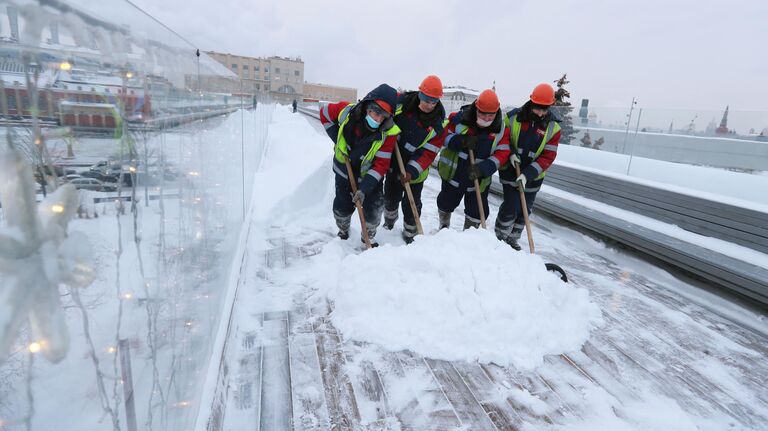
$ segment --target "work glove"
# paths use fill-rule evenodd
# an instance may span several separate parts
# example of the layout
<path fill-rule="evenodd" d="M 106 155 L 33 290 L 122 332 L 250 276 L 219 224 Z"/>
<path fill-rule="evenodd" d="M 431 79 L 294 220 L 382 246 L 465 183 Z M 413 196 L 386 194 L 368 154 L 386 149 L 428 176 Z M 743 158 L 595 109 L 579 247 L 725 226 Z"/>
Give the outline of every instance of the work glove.
<path fill-rule="evenodd" d="M 360 190 L 356 190 L 358 191 L 353 194 L 352 195 L 352 201 L 354 204 L 358 204 L 358 203 L 362 205 L 364 201 L 365 197 L 365 193 Z"/>
<path fill-rule="evenodd" d="M 412 177 L 410 173 L 406 171 L 405 175 L 399 175 L 399 178 L 400 180 L 403 185 L 410 183 L 410 182 L 412 179 Z"/>
<path fill-rule="evenodd" d="M 517 185 L 522 186 L 523 189 L 525 189 L 527 181 L 527 179 L 525 175 L 523 173 L 516 178 Z"/>
<path fill-rule="evenodd" d="M 481 171 L 479 168 L 477 163 L 469 166 L 469 173 L 468 175 L 470 180 L 472 181 L 481 179 L 483 176 Z"/>
<path fill-rule="evenodd" d="M 521 160 L 519 155 L 517 153 L 513 153 L 512 156 L 512 161 L 513 165 L 517 165 L 519 166 L 521 164 Z"/>
<path fill-rule="evenodd" d="M 460 148 L 465 149 L 469 149 L 474 150 L 476 146 L 477 142 L 477 137 L 460 134 L 461 135 L 456 135 L 452 137 L 450 142 L 454 144 L 454 142 L 458 144 Z"/>
<path fill-rule="evenodd" d="M 469 150 L 475 150 L 477 143 L 477 136 L 473 136 L 461 135 L 465 138 L 462 142 L 462 148 Z"/>

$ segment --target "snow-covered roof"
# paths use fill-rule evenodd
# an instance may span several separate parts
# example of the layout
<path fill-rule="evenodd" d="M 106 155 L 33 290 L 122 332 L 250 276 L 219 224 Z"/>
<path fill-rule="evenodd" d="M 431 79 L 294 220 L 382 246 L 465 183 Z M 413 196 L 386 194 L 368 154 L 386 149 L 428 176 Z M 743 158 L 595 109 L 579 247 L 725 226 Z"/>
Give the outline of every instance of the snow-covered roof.
<path fill-rule="evenodd" d="M 67 101 L 60 101 L 60 105 L 64 106 L 68 106 L 86 108 L 101 108 L 116 109 L 116 104 L 106 103 L 83 102 Z"/>
<path fill-rule="evenodd" d="M 468 95 L 479 96 L 480 91 L 463 87 L 464 86 L 448 86 L 443 89 L 444 93 L 456 93 L 458 92 L 463 93 Z"/>

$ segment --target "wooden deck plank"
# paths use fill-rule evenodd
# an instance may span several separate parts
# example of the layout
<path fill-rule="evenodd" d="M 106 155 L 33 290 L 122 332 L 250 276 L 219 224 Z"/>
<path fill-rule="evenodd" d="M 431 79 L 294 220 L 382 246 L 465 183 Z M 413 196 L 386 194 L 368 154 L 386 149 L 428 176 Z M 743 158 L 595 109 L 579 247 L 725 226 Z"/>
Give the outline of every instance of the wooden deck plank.
<path fill-rule="evenodd" d="M 313 310 L 313 315 L 317 317 L 313 328 L 316 339 L 316 344 L 331 426 L 331 430 L 357 430 L 360 426 L 360 419 L 353 386 L 344 371 L 345 358 L 343 348 L 337 331 L 328 318 L 327 309 L 320 313 Z"/>
<path fill-rule="evenodd" d="M 370 348 L 366 343 L 345 343 L 347 369 L 356 397 L 356 402 L 361 419 L 361 426 L 368 430 L 387 430 L 395 427 L 399 428 L 399 419 L 395 416 L 390 407 L 387 395 L 380 377 L 379 372 L 373 362 L 369 359 L 356 357 L 356 353 Z"/>
<path fill-rule="evenodd" d="M 512 430 L 562 425 L 586 419 L 591 407 L 582 392 L 599 386 L 611 396 L 608 400 L 620 419 L 623 402 L 645 402 L 644 398 L 661 394 L 675 400 L 686 413 L 703 418 L 714 416 L 731 419 L 740 426 L 756 428 L 767 419 L 760 415 L 766 411 L 751 408 L 693 363 L 706 357 L 742 372 L 744 379 L 737 382 L 749 390 L 744 394 L 765 403 L 764 376 L 768 375 L 768 366 L 753 363 L 754 353 L 768 352 L 765 338 L 686 300 L 672 291 L 633 273 L 626 273 L 620 266 L 589 255 L 569 257 L 565 260 L 581 271 L 572 277 L 573 285 L 589 287 L 592 297 L 605 312 L 606 326 L 595 331 L 579 352 L 545 357 L 544 364 L 536 370 L 522 372 L 513 368 L 426 359 L 411 352 L 381 353 L 379 358 L 369 355 L 376 346 L 346 342 L 330 322 L 328 304 L 308 310 L 301 303 L 292 312 L 268 312 L 262 315 L 264 345 L 252 347 L 243 368 L 264 376 L 240 380 L 234 391 L 242 411 L 256 416 L 260 429 L 323 429 L 346 430 L 368 429 L 437 430 L 470 429 Z M 270 240 L 275 248 L 264 254 L 264 262 L 258 272 L 268 284 L 268 272 L 288 270 L 295 260 L 316 253 L 326 240 L 313 236 L 315 242 L 295 246 L 281 237 Z M 675 327 L 663 316 L 650 316 L 659 309 L 685 311 L 701 328 Z M 585 275 L 597 262 L 606 264 L 601 275 L 616 282 L 597 285 Z M 400 391 L 395 404 L 389 394 L 416 380 L 422 385 L 414 393 Z M 273 393 L 290 395 L 286 405 L 269 405 Z M 285 352 L 287 379 L 277 363 L 281 350 Z M 733 346 L 717 343 L 721 336 L 733 341 Z M 280 381 L 288 381 L 288 391 L 281 390 Z M 247 397 L 249 382 L 252 396 Z"/>
<path fill-rule="evenodd" d="M 506 400 L 507 394 L 511 388 L 507 388 L 492 381 L 479 365 L 475 363 L 471 364 L 463 361 L 458 361 L 453 363 L 454 367 L 494 424 L 501 431 L 519 431 L 524 424 L 524 420 Z"/>
<path fill-rule="evenodd" d="M 425 362 L 432 371 L 437 381 L 448 399 L 452 405 L 460 421 L 462 426 L 468 429 L 487 430 L 492 430 L 497 429 L 486 412 L 451 363 L 447 361 L 430 359 L 425 358 Z"/>
<path fill-rule="evenodd" d="M 641 330 L 636 329 L 623 338 L 614 340 L 615 344 L 623 347 L 625 351 L 632 351 L 632 358 L 647 369 L 651 369 L 660 378 L 668 384 L 671 380 L 687 388 L 694 398 L 750 427 L 755 427 L 755 419 L 759 419 L 760 415 L 741 403 L 715 383 L 711 381 L 709 377 L 700 373 L 683 360 L 687 356 L 683 348 L 665 350 L 663 337 L 658 337 L 655 330 L 652 334 L 650 329 L 656 326 L 649 322 L 650 328 Z M 611 325 L 620 326 L 623 322 L 607 313 Z"/>
<path fill-rule="evenodd" d="M 228 407 L 226 411 L 225 423 L 246 423 L 253 424 L 254 429 L 258 427 L 259 417 L 261 408 L 262 358 L 263 348 L 255 332 L 243 332 L 237 327 L 235 340 L 237 347 L 236 354 L 232 354 L 236 361 L 232 365 L 232 376 L 229 384 L 231 388 L 228 394 Z M 263 320 L 263 314 L 254 315 L 260 326 Z"/>
<path fill-rule="evenodd" d="M 431 370 L 424 362 L 422 358 L 410 352 L 385 353 L 383 361 L 386 366 L 386 373 L 382 374 L 382 380 L 385 386 L 390 392 L 395 391 L 402 397 L 404 393 L 411 397 L 399 400 L 400 406 L 395 412 L 405 430 L 433 430 L 438 431 L 455 429 L 460 426 L 460 422 L 452 406 L 434 377 Z M 412 385 L 414 380 L 418 381 L 419 387 L 414 389 Z"/>
<path fill-rule="evenodd" d="M 317 352 L 316 339 L 308 320 L 306 310 L 302 308 L 289 312 L 289 345 L 291 380 L 292 389 L 293 421 L 294 429 L 298 431 L 307 430 L 326 430 L 331 429 L 324 389 Z"/>
<path fill-rule="evenodd" d="M 283 319 L 267 319 L 265 315 L 264 326 L 264 341 L 262 359 L 262 382 L 261 389 L 260 430 L 292 430 L 293 417 L 288 346 L 288 327 L 287 316 L 283 313 Z"/>
<path fill-rule="evenodd" d="M 492 382 L 506 388 L 519 391 L 533 397 L 526 402 L 521 401 L 522 396 L 509 396 L 505 399 L 513 408 L 522 421 L 527 424 L 536 424 L 551 425 L 555 423 L 551 416 L 562 418 L 561 406 L 558 399 L 537 379 L 524 378 L 519 372 L 493 364 L 485 364 L 480 367 Z M 532 403 L 537 399 L 535 407 Z"/>

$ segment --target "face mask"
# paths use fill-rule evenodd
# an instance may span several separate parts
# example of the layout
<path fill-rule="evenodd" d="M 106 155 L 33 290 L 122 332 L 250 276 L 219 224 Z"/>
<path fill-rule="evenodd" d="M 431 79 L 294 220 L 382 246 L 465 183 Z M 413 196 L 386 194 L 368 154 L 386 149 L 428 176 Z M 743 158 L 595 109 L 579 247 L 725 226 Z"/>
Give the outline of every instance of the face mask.
<path fill-rule="evenodd" d="M 371 116 L 367 114 L 365 118 L 369 126 L 374 129 L 378 128 L 380 125 L 380 123 L 374 120 Z"/>
<path fill-rule="evenodd" d="M 482 120 L 479 118 L 477 118 L 476 122 L 479 127 L 484 128 L 489 126 L 492 124 L 493 120 L 487 121 Z"/>

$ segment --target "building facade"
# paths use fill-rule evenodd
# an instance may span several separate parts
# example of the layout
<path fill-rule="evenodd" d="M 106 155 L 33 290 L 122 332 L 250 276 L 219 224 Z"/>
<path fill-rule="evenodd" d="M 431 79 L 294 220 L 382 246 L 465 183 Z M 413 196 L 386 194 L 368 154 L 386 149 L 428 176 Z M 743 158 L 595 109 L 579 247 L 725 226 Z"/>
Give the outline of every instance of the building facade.
<path fill-rule="evenodd" d="M 357 101 L 357 89 L 345 87 L 334 86 L 322 84 L 308 83 L 304 83 L 304 101 L 323 101 L 336 102 L 344 100 L 344 101 L 355 102 Z"/>
<path fill-rule="evenodd" d="M 441 101 L 447 112 L 452 112 L 457 110 L 462 106 L 472 103 L 479 95 L 479 91 L 463 87 L 464 86 L 444 86 L 444 92 Z"/>
<path fill-rule="evenodd" d="M 247 95 L 266 96 L 281 103 L 291 103 L 294 99 L 300 101 L 304 100 L 311 101 L 336 101 L 345 100 L 353 102 L 357 100 L 357 89 L 320 84 L 305 83 L 304 78 L 304 62 L 299 58 L 290 58 L 274 56 L 264 58 L 258 57 L 251 57 L 208 51 L 208 55 L 234 73 L 239 77 L 243 84 L 242 93 Z"/>
<path fill-rule="evenodd" d="M 267 95 L 274 100 L 284 103 L 289 103 L 296 99 L 301 99 L 304 92 L 304 62 L 299 58 L 292 58 L 273 56 L 264 58 L 258 57 L 250 57 L 210 51 L 205 53 L 226 67 L 238 76 L 243 84 L 242 92 L 246 94 L 261 95 Z"/>

